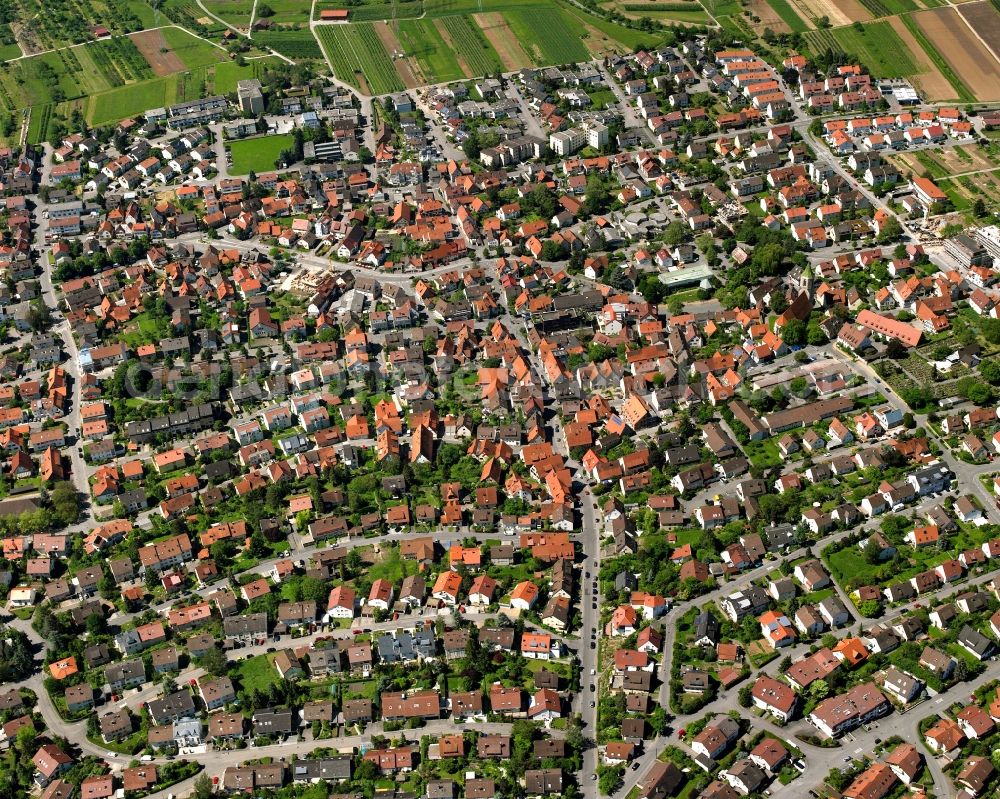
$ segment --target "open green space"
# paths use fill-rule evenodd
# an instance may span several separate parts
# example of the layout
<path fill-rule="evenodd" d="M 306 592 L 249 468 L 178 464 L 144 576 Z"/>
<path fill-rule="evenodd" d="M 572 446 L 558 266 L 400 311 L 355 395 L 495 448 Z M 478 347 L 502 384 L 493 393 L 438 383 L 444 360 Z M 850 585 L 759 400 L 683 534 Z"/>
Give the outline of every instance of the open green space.
<path fill-rule="evenodd" d="M 260 77 L 265 66 L 269 63 L 274 61 L 273 57 L 248 61 L 244 66 L 232 61 L 218 64 L 214 69 L 212 77 L 212 91 L 217 94 L 229 94 L 235 92 L 238 80 Z"/>
<path fill-rule="evenodd" d="M 372 2 L 350 7 L 350 21 L 357 22 L 414 18 L 420 16 L 424 10 L 423 0 L 408 0 L 404 2 Z M 316 3 L 315 17 L 318 19 L 323 9 L 340 9 L 345 7 L 343 3 L 335 0 L 328 2 L 320 2 Z"/>
<path fill-rule="evenodd" d="M 475 76 L 484 75 L 502 69 L 502 65 L 498 55 L 481 30 L 469 17 L 454 15 L 443 18 L 442 22 L 456 49 L 461 53 L 464 60 Z"/>
<path fill-rule="evenodd" d="M 308 28 L 283 30 L 263 31 L 255 33 L 254 40 L 259 43 L 295 60 L 314 59 L 322 59 L 322 52 L 318 43 Z"/>
<path fill-rule="evenodd" d="M 188 69 L 206 66 L 227 60 L 227 55 L 224 50 L 192 35 L 183 29 L 176 27 L 169 27 L 162 31 L 164 38 L 171 50 L 175 52 Z"/>
<path fill-rule="evenodd" d="M 886 17 L 916 10 L 920 7 L 912 0 L 860 0 L 861 5 L 865 7 L 874 17 Z"/>
<path fill-rule="evenodd" d="M 237 27 L 249 27 L 253 5 L 253 0 L 203 0 L 204 7 L 214 15 Z"/>
<path fill-rule="evenodd" d="M 271 686 L 281 681 L 271 659 L 266 655 L 259 655 L 240 661 L 236 669 L 237 681 L 244 692 L 252 690 L 265 691 Z"/>
<path fill-rule="evenodd" d="M 787 0 L 768 0 L 768 4 L 789 27 L 793 32 L 802 33 L 810 28 L 803 19 L 794 10 Z"/>
<path fill-rule="evenodd" d="M 571 24 L 571 20 L 560 10 L 540 6 L 533 8 L 517 8 L 506 15 L 508 24 L 529 56 L 538 64 L 561 64 L 587 59 L 587 50 L 579 34 L 579 29 Z"/>
<path fill-rule="evenodd" d="M 236 141 L 231 142 L 229 146 L 232 154 L 232 162 L 231 173 L 235 175 L 247 175 L 250 171 L 261 172 L 272 171 L 275 167 L 275 162 L 281 152 L 293 146 L 294 142 L 293 136 L 289 134 L 280 134 Z"/>
<path fill-rule="evenodd" d="M 418 20 L 404 20 L 398 24 L 398 38 L 408 56 L 415 58 L 425 79 L 433 83 L 463 79 L 465 75 L 458 62 L 456 50 L 447 45 L 436 27 L 435 20 L 427 19 Z"/>
<path fill-rule="evenodd" d="M 841 28 L 807 31 L 803 34 L 810 52 L 817 54 L 828 50 L 839 51 L 858 59 L 875 78 L 905 78 L 918 73 L 921 69 L 914 62 L 903 41 L 888 22 L 867 22 L 859 29 L 851 25 Z"/>
<path fill-rule="evenodd" d="M 380 40 L 372 24 L 365 23 L 358 25 L 327 25 L 316 28 L 322 46 L 329 56 L 337 77 L 359 87 L 358 72 L 363 76 L 372 94 L 379 95 L 403 90 L 404 86 L 389 54 Z"/>

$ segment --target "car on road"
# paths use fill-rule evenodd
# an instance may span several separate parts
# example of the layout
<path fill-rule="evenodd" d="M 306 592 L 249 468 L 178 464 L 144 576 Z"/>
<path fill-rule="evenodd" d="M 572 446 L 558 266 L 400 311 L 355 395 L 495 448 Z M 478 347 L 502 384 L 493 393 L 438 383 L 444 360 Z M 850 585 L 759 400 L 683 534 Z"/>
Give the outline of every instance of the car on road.
<path fill-rule="evenodd" d="M 594 650 L 596 649 L 596 643 L 595 641 L 591 641 L 590 646 L 591 649 Z"/>
<path fill-rule="evenodd" d="M 592 708 L 594 708 L 596 705 L 595 701 L 591 701 L 590 706 Z"/>
<path fill-rule="evenodd" d="M 590 685 L 590 691 L 593 692 L 596 690 L 595 685 L 596 684 L 592 683 Z"/>
<path fill-rule="evenodd" d="M 596 675 L 596 670 L 595 668 L 591 668 L 590 671 L 591 676 Z"/>
<path fill-rule="evenodd" d="M 112 758 L 112 759 L 116 757 L 116 753 L 108 751 L 107 753 L 106 751 L 106 757 L 108 758 Z"/>
<path fill-rule="evenodd" d="M 632 764 L 631 768 L 632 770 L 636 770 L 640 767 L 640 763 L 637 761 Z"/>

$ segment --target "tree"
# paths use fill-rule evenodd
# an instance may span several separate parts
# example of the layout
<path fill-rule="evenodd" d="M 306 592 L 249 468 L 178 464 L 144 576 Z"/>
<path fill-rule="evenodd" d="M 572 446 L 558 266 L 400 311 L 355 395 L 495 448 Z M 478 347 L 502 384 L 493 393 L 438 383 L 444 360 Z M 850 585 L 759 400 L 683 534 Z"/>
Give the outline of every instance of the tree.
<path fill-rule="evenodd" d="M 80 499 L 73 484 L 65 480 L 55 483 L 50 496 L 56 520 L 64 526 L 72 524 L 79 518 L 80 507 Z"/>
<path fill-rule="evenodd" d="M 878 243 L 884 243 L 892 241 L 899 238 L 903 232 L 901 224 L 895 216 L 892 216 L 884 223 L 877 237 Z"/>
<path fill-rule="evenodd" d="M 905 346 L 897 339 L 892 339 L 887 344 L 885 353 L 888 358 L 893 359 L 900 359 L 907 356 L 907 352 Z"/>
<path fill-rule="evenodd" d="M 822 699 L 829 695 L 830 690 L 829 685 L 824 679 L 817 679 L 809 687 L 809 691 L 811 696 L 817 699 Z"/>
<path fill-rule="evenodd" d="M 996 359 L 988 359 L 982 361 L 979 365 L 979 371 L 984 380 L 992 385 L 996 385 L 1000 384 L 1000 362 Z"/>
<path fill-rule="evenodd" d="M 738 696 L 738 701 L 741 707 L 748 708 L 752 706 L 752 690 L 750 685 L 744 685 L 739 689 Z"/>
<path fill-rule="evenodd" d="M 807 328 L 807 344 L 814 346 L 822 346 L 828 342 L 828 338 L 819 323 L 810 322 Z"/>
<path fill-rule="evenodd" d="M 790 346 L 804 345 L 807 340 L 807 327 L 805 323 L 798 319 L 792 319 L 782 326 L 780 335 L 783 341 Z"/>
<path fill-rule="evenodd" d="M 204 771 L 195 779 L 194 786 L 194 793 L 195 799 L 210 799 L 213 792 L 213 786 L 211 778 Z"/>
<path fill-rule="evenodd" d="M 881 607 L 880 603 L 876 600 L 864 600 L 858 606 L 858 610 L 861 615 L 867 618 L 873 618 L 879 615 Z"/>
<path fill-rule="evenodd" d="M 52 322 L 51 311 L 42 299 L 36 299 L 31 302 L 27 316 L 27 320 L 33 331 L 38 332 L 42 332 L 48 329 Z"/>
<path fill-rule="evenodd" d="M 960 657 L 956 659 L 956 665 L 954 671 L 954 677 L 957 682 L 965 682 L 969 677 L 969 670 L 964 658 Z"/>
<path fill-rule="evenodd" d="M 986 216 L 987 212 L 986 205 L 982 198 L 977 198 L 974 203 L 972 209 L 973 214 L 978 218 Z"/>
<path fill-rule="evenodd" d="M 33 656 L 29 640 L 23 632 L 9 627 L 3 631 L 3 636 L 0 640 L 0 681 L 11 682 L 27 678 L 33 671 Z"/>
<path fill-rule="evenodd" d="M 863 550 L 863 554 L 866 562 L 870 564 L 878 563 L 881 555 L 881 547 L 876 540 L 874 536 L 871 536 L 867 542 Z"/>
<path fill-rule="evenodd" d="M 688 230 L 682 222 L 675 220 L 668 224 L 665 234 L 665 243 L 670 247 L 675 247 L 684 241 L 687 235 Z"/>
<path fill-rule="evenodd" d="M 198 660 L 198 664 L 207 672 L 215 676 L 221 676 L 227 673 L 228 667 L 228 662 L 224 653 L 218 646 L 211 646 Z"/>

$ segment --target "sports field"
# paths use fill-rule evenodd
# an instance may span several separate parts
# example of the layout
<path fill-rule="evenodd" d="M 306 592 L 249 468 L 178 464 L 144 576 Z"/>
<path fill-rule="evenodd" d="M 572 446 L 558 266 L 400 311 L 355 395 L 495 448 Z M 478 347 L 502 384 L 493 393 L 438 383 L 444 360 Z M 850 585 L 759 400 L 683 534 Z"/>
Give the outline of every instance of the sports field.
<path fill-rule="evenodd" d="M 238 175 L 247 175 L 250 171 L 259 172 L 267 172 L 275 169 L 275 161 L 283 150 L 291 148 L 295 142 L 292 134 L 280 134 L 230 142 L 229 146 L 232 156 L 231 174 Z"/>

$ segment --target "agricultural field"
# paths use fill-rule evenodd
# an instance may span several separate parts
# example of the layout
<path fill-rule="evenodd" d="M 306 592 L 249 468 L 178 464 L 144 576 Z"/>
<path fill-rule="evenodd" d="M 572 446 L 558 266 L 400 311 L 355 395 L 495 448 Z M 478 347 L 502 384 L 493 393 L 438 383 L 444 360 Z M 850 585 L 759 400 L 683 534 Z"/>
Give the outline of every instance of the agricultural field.
<path fill-rule="evenodd" d="M 482 32 L 469 17 L 453 15 L 440 19 L 452 46 L 461 56 L 467 67 L 470 76 L 479 76 L 495 72 L 502 68 L 499 57 Z"/>
<path fill-rule="evenodd" d="M 788 2 L 788 0 L 767 0 L 768 4 L 785 24 L 786 27 L 792 32 L 803 32 L 807 30 L 811 27 L 795 10 Z"/>
<path fill-rule="evenodd" d="M 321 44 L 329 57 L 338 78 L 360 88 L 367 88 L 374 96 L 402 90 L 404 86 L 390 56 L 371 23 L 354 25 L 321 26 L 317 28 Z M 364 80 L 363 87 L 359 78 Z"/>
<path fill-rule="evenodd" d="M 280 134 L 230 142 L 228 146 L 232 156 L 232 165 L 229 171 L 235 175 L 247 175 L 250 171 L 261 172 L 266 172 L 274 169 L 276 160 L 281 152 L 292 147 L 295 141 L 291 134 Z"/>
<path fill-rule="evenodd" d="M 700 25 L 710 24 L 711 20 L 708 14 L 700 4 L 691 0 L 684 2 L 661 2 L 657 0 L 650 0 L 648 2 L 627 1 L 613 3 L 610 7 L 631 18 L 636 19 L 645 17 L 671 23 L 677 22 Z"/>
<path fill-rule="evenodd" d="M 259 22 L 266 22 L 272 25 L 292 25 L 305 24 L 309 23 L 312 0 L 258 0 L 254 23 L 255 27 Z"/>
<path fill-rule="evenodd" d="M 171 53 L 177 56 L 187 70 L 218 63 L 228 60 L 228 55 L 224 50 L 192 35 L 183 29 L 176 27 L 169 27 L 162 30 L 164 38 Z"/>
<path fill-rule="evenodd" d="M 1000 8 L 990 0 L 977 0 L 979 1 L 964 4 L 957 9 L 959 14 L 965 19 L 996 59 L 1000 59 Z"/>
<path fill-rule="evenodd" d="M 530 58 L 513 32 L 503 14 L 496 12 L 485 13 L 473 15 L 471 18 L 481 31 L 500 59 L 504 70 L 512 70 L 531 65 Z"/>
<path fill-rule="evenodd" d="M 253 0 L 203 0 L 204 7 L 211 13 L 237 28 L 248 29 L 251 23 L 251 15 L 254 4 Z"/>
<path fill-rule="evenodd" d="M 424 9 L 422 0 L 398 0 L 394 2 L 372 2 L 349 7 L 349 19 L 353 22 L 416 18 L 422 15 Z M 339 3 L 335 0 L 320 0 L 315 6 L 315 18 L 319 19 L 321 12 L 325 9 L 341 9 L 345 7 L 343 3 Z"/>
<path fill-rule="evenodd" d="M 398 23 L 398 40 L 402 49 L 409 59 L 415 60 L 423 83 L 428 84 L 457 80 L 467 76 L 459 62 L 460 53 L 446 43 L 433 19 L 421 19 L 419 20 L 405 20 Z"/>
<path fill-rule="evenodd" d="M 322 59 L 322 52 L 316 39 L 308 28 L 299 29 L 279 29 L 255 32 L 254 41 L 288 57 L 297 60 Z"/>
<path fill-rule="evenodd" d="M 563 64 L 583 60 L 592 55 L 656 46 L 657 36 L 608 21 L 575 6 L 558 2 L 548 4 L 534 0 L 422 0 L 422 18 L 389 15 L 403 6 L 418 7 L 418 3 L 363 5 L 351 8 L 352 23 L 316 26 L 316 36 L 337 77 L 369 94 L 378 95 L 424 84 L 439 83 L 535 65 Z M 381 8 L 378 22 L 357 22 L 361 18 L 375 19 L 374 9 Z"/>
<path fill-rule="evenodd" d="M 588 58 L 587 49 L 580 38 L 579 31 L 564 14 L 553 8 L 537 7 L 531 9 L 519 8 L 509 13 L 508 18 L 510 26 L 536 64 L 563 64 Z"/>
<path fill-rule="evenodd" d="M 89 0 L 85 3 L 74 0 L 49 0 L 43 4 L 40 0 L 12 0 L 4 6 L 8 18 L 0 28 L 0 44 L 7 48 L 6 52 L 18 56 L 8 47 L 20 43 L 19 50 L 28 55 L 63 46 L 88 42 L 94 39 L 93 28 L 99 25 L 106 27 L 111 34 L 118 35 L 141 30 L 150 24 L 154 13 L 151 7 L 140 0 Z"/>
<path fill-rule="evenodd" d="M 959 83 L 967 88 L 972 97 L 980 101 L 1000 101 L 1000 64 L 958 16 L 959 12 L 954 7 L 943 7 L 915 13 L 902 18 L 910 28 L 918 25 L 920 33 L 929 41 L 928 55 L 937 55 L 956 78 L 942 70 L 953 84 Z"/>
<path fill-rule="evenodd" d="M 961 90 L 955 87 L 917 37 L 906 23 L 908 16 L 889 17 L 888 22 L 909 50 L 919 71 L 910 76 L 908 81 L 930 102 L 962 99 Z"/>
<path fill-rule="evenodd" d="M 893 16 L 912 11 L 917 10 L 921 7 L 912 0 L 860 0 L 861 4 L 870 12 L 873 18 Z"/>
<path fill-rule="evenodd" d="M 127 83 L 153 77 L 152 68 L 129 37 L 116 37 L 85 45 L 62 49 L 10 62 L 0 74 L 0 107 L 10 111 L 38 104 L 57 103 L 123 86 Z"/>
<path fill-rule="evenodd" d="M 907 78 L 921 71 L 907 47 L 891 25 L 886 21 L 865 24 L 860 31 L 853 26 L 823 30 L 809 31 L 804 34 L 810 52 L 817 53 L 830 49 L 842 51 L 857 58 L 877 78 Z"/>

